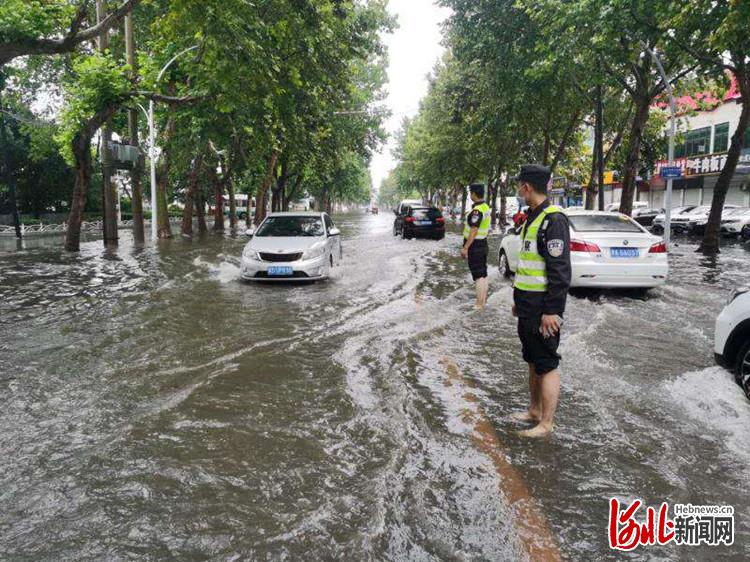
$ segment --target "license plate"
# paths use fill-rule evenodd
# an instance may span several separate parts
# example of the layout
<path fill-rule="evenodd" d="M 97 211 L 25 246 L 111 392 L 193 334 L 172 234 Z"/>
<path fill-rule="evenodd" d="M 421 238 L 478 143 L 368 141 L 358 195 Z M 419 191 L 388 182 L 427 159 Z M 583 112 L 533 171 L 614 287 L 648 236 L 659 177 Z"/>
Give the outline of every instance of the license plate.
<path fill-rule="evenodd" d="M 268 266 L 267 272 L 269 276 L 291 276 L 293 273 L 293 268 L 288 266 Z"/>
<path fill-rule="evenodd" d="M 639 258 L 639 248 L 610 248 L 611 257 L 616 258 Z"/>
<path fill-rule="evenodd" d="M 415 221 L 414 225 L 424 226 L 433 224 L 432 223 L 432 221 L 428 220 L 426 221 Z"/>

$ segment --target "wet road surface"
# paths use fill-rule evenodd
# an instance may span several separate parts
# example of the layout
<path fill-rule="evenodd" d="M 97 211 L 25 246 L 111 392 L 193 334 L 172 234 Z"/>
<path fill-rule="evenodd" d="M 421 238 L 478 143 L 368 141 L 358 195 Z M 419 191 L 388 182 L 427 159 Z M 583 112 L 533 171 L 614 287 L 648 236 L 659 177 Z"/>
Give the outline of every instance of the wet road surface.
<path fill-rule="evenodd" d="M 455 232 L 441 242 L 393 239 L 390 216 L 339 216 L 346 259 L 331 281 L 314 285 L 256 286 L 239 282 L 239 257 L 246 239 L 215 236 L 136 249 L 125 232 L 119 251 L 107 254 L 96 241 L 85 243 L 79 256 L 62 255 L 59 246 L 38 244 L 25 250 L 0 249 L 0 561 L 106 560 L 514 560 L 518 559 L 615 560 L 606 543 L 607 501 L 613 495 L 659 503 L 727 504 L 735 506 L 735 544 L 719 548 L 649 547 L 628 556 L 634 560 L 746 560 L 750 555 L 750 405 L 726 371 L 712 366 L 713 323 L 731 288 L 747 279 L 750 250 L 730 246 L 713 263 L 697 257 L 690 243 L 673 248 L 671 283 L 644 296 L 618 293 L 576 295 L 569 300 L 562 343 L 563 385 L 555 437 L 533 443 L 518 438 L 507 414 L 526 407 L 526 378 L 510 308 L 511 287 L 492 266 L 490 305 L 482 314 L 473 311 L 473 291 Z"/>

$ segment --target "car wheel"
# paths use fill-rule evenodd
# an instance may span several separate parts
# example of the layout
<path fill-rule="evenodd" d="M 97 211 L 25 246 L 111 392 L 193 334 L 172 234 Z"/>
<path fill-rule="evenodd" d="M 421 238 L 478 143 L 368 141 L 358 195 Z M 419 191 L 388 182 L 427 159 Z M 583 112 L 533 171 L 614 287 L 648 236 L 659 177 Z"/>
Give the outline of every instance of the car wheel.
<path fill-rule="evenodd" d="M 742 230 L 741 233 L 741 237 L 746 240 L 750 239 L 750 225 L 745 225 Z"/>
<path fill-rule="evenodd" d="M 436 240 L 443 240 L 445 238 L 445 234 L 443 233 L 436 236 Z"/>
<path fill-rule="evenodd" d="M 403 239 L 408 240 L 412 239 L 413 237 L 413 235 L 411 234 L 407 234 L 406 232 L 402 230 L 402 235 Z"/>
<path fill-rule="evenodd" d="M 393 230 L 393 235 L 398 237 L 399 233 L 397 229 L 395 224 L 394 223 Z"/>
<path fill-rule="evenodd" d="M 501 273 L 505 278 L 509 278 L 512 276 L 512 272 L 510 268 L 509 263 L 505 251 L 501 249 L 499 253 L 499 268 Z"/>
<path fill-rule="evenodd" d="M 739 352 L 735 369 L 736 380 L 743 390 L 748 398 L 750 398 L 750 341 L 748 341 Z"/>

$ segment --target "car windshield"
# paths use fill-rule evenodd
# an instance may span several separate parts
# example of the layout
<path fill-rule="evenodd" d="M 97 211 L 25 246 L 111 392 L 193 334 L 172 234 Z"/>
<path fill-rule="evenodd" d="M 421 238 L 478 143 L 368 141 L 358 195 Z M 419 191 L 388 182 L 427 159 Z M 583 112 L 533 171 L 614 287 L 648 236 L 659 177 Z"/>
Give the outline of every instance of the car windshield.
<path fill-rule="evenodd" d="M 412 216 L 417 219 L 435 219 L 441 217 L 442 213 L 438 209 L 430 208 L 414 208 L 412 214 Z"/>
<path fill-rule="evenodd" d="M 323 223 L 320 217 L 314 216 L 271 216 L 266 219 L 256 232 L 256 236 L 261 237 L 319 237 L 324 235 Z"/>
<path fill-rule="evenodd" d="M 570 223 L 574 230 L 586 232 L 642 232 L 641 228 L 629 218 L 623 215 L 573 215 L 569 217 Z"/>

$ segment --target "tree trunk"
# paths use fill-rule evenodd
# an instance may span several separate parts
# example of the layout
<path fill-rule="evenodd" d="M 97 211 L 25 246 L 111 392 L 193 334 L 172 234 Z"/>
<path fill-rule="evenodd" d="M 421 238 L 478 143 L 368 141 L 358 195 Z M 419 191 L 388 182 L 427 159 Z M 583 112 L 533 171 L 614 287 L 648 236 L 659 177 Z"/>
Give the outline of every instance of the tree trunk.
<path fill-rule="evenodd" d="M 284 200 L 284 205 L 283 210 L 288 212 L 290 203 L 295 198 L 297 197 L 298 191 L 302 181 L 302 173 L 296 175 L 292 188 Z"/>
<path fill-rule="evenodd" d="M 644 128 L 648 119 L 651 100 L 647 94 L 639 97 L 635 102 L 635 113 L 630 131 L 629 142 L 626 158 L 621 199 L 619 212 L 627 215 L 631 215 L 636 185 L 641 146 Z"/>
<path fill-rule="evenodd" d="M 600 212 L 604 210 L 604 155 L 603 132 L 604 128 L 603 113 L 603 96 L 601 83 L 597 87 L 597 98 L 596 121 L 597 122 L 595 143 L 597 147 L 596 153 L 597 171 L 597 188 L 599 208 Z"/>
<path fill-rule="evenodd" d="M 130 174 L 132 189 L 131 197 L 133 220 L 133 236 L 136 244 L 143 244 L 145 240 L 143 205 L 142 177 L 143 171 L 143 159 L 139 157 Z M 133 84 L 137 84 L 138 70 L 135 49 L 133 26 L 133 14 L 131 9 L 125 17 L 125 37 L 127 62 L 131 68 Z M 138 122 L 138 107 L 128 109 L 128 122 L 130 145 L 139 147 Z"/>
<path fill-rule="evenodd" d="M 195 157 L 192 163 L 188 188 L 185 194 L 185 198 L 181 231 L 182 235 L 192 237 L 193 233 L 193 214 L 198 186 L 200 168 L 202 163 L 203 154 L 202 149 Z"/>
<path fill-rule="evenodd" d="M 496 216 L 497 190 L 497 182 L 499 182 L 499 179 L 494 182 L 492 178 L 488 178 L 488 183 L 487 185 L 490 199 L 489 203 L 491 208 L 491 228 L 494 229 L 497 223 Z"/>
<path fill-rule="evenodd" d="M 733 177 L 740 157 L 747 128 L 750 124 L 750 75 L 745 70 L 736 74 L 737 81 L 740 88 L 742 103 L 742 107 L 737 129 L 733 135 L 727 157 L 726 163 L 717 180 L 714 190 L 711 207 L 702 242 L 697 250 L 706 254 L 715 254 L 719 252 L 719 245 L 720 225 L 727 192 L 731 181 Z"/>
<path fill-rule="evenodd" d="M 571 119 L 559 145 L 558 146 L 551 164 L 550 163 L 550 168 L 553 173 L 559 163 L 562 159 L 567 148 L 571 136 L 576 129 L 576 125 L 578 125 L 580 118 L 580 110 L 577 110 Z"/>
<path fill-rule="evenodd" d="M 230 228 L 234 231 L 237 227 L 237 216 L 234 185 L 230 176 L 227 183 L 227 190 L 229 201 L 229 214 Z"/>
<path fill-rule="evenodd" d="M 167 192 L 171 167 L 172 157 L 169 142 L 175 133 L 176 123 L 174 116 L 170 116 L 168 120 L 164 137 L 164 146 L 161 157 L 162 163 L 158 171 L 157 178 L 157 214 L 158 220 L 157 227 L 158 239 L 168 239 L 172 237 L 167 199 Z M 152 221 L 153 219 L 153 209 L 152 211 Z"/>
<path fill-rule="evenodd" d="M 264 179 L 256 196 L 256 205 L 255 226 L 259 225 L 265 218 L 267 214 L 267 193 L 273 181 L 276 164 L 279 156 L 279 151 L 274 149 L 271 154 Z M 251 199 L 248 200 L 248 218 L 250 215 L 250 203 Z"/>
<path fill-rule="evenodd" d="M 102 187 L 104 204 L 103 213 L 103 242 L 105 246 L 116 246 L 118 242 L 117 210 L 119 202 L 116 188 L 112 180 L 113 165 L 110 145 L 111 141 L 111 121 L 107 120 L 101 128 L 101 153 Z M 106 17 L 106 5 L 104 0 L 96 0 L 96 9 L 97 23 L 100 24 Z M 108 31 L 105 31 L 98 36 L 98 47 L 101 53 L 106 53 L 109 47 Z"/>
<path fill-rule="evenodd" d="M 68 227 L 66 232 L 65 247 L 66 251 L 77 252 L 80 248 L 80 233 L 87 196 L 90 187 L 92 170 L 91 143 L 94 134 L 106 120 L 112 117 L 118 106 L 109 106 L 96 114 L 84 124 L 81 130 L 77 133 L 72 142 L 72 150 L 75 161 L 76 176 L 68 221 Z"/>
<path fill-rule="evenodd" d="M 11 205 L 11 210 L 16 237 L 22 239 L 22 233 L 20 217 L 17 201 L 16 181 L 12 171 L 12 162 L 10 148 L 7 140 L 6 131 L 6 120 L 2 105 L 2 90 L 4 86 L 4 79 L 0 74 L 0 147 L 3 153 L 3 167 L 5 183 L 9 188 L 9 197 Z"/>
<path fill-rule="evenodd" d="M 508 186 L 507 181 L 499 185 L 502 185 L 500 194 L 501 196 L 500 212 L 500 216 L 501 220 L 500 225 L 504 227 L 508 223 L 506 222 L 507 210 L 507 200 Z"/>
<path fill-rule="evenodd" d="M 224 188 L 224 177 L 221 182 L 212 167 L 210 175 L 213 184 L 215 204 L 214 209 L 214 222 L 213 231 L 218 232 L 223 232 L 225 227 L 224 220 L 224 206 L 223 202 Z"/>
<path fill-rule="evenodd" d="M 467 191 L 467 187 L 462 185 L 461 190 L 462 201 L 461 208 L 461 220 L 463 220 L 466 215 L 466 209 Z"/>
<path fill-rule="evenodd" d="M 205 200 L 204 196 L 203 191 L 199 186 L 195 194 L 195 202 L 198 226 L 199 234 L 202 235 L 206 234 L 208 231 L 206 220 L 205 205 Z"/>

